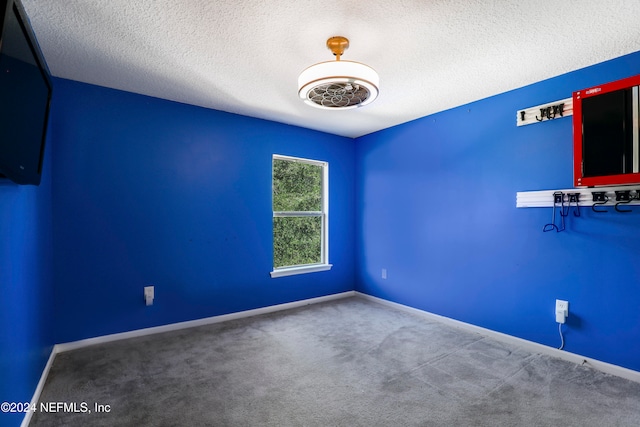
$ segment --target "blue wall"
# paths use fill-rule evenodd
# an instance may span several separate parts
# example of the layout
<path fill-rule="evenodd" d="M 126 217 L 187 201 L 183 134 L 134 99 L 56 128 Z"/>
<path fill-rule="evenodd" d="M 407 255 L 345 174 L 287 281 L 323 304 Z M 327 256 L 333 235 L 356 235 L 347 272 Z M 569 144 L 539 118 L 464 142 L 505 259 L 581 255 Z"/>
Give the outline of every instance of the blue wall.
<path fill-rule="evenodd" d="M 583 207 L 581 218 L 569 218 L 567 231 L 559 233 L 542 233 L 542 227 L 550 220 L 551 208 L 517 209 L 514 202 L 518 191 L 572 188 L 572 118 L 516 128 L 517 110 L 569 97 L 572 91 L 640 73 L 640 52 L 371 134 L 356 140 L 358 291 L 554 347 L 561 345 L 554 313 L 556 297 L 570 302 L 570 315 L 565 326 L 566 350 L 640 371 L 640 262 L 640 207 L 630 214 L 596 214 Z M 388 279 L 381 279 L 382 268 L 387 268 Z"/>
<path fill-rule="evenodd" d="M 30 401 L 50 354 L 54 342 L 53 329 L 52 241 L 51 186 L 51 139 L 48 138 L 43 169 L 42 181 L 39 187 L 16 185 L 7 180 L 0 180 L 0 402 L 26 402 Z M 0 425 L 19 425 L 24 414 L 15 413 L 7 414 L 0 413 Z"/>
<path fill-rule="evenodd" d="M 353 290 L 355 274 L 355 221 L 354 140 L 267 121 L 210 110 L 56 78 L 57 110 L 52 132 L 55 139 L 53 189 L 56 343 L 222 314 Z M 271 166 L 273 153 L 328 161 L 330 174 L 330 262 L 334 264 L 332 271 L 271 279 L 272 258 Z M 151 308 L 144 305 L 143 286 L 155 284 L 156 300 Z"/>
<path fill-rule="evenodd" d="M 640 207 L 630 214 L 595 214 L 583 208 L 581 218 L 570 218 L 565 233 L 542 233 L 542 226 L 549 221 L 550 209 L 515 209 L 515 192 L 572 187 L 571 118 L 516 128 L 516 110 L 568 97 L 574 90 L 640 73 L 640 52 L 353 140 L 271 122 L 180 104 L 56 78 L 46 163 L 41 187 L 25 187 L 0 182 L 0 401 L 21 401 L 30 399 L 54 342 L 63 342 L 255 308 L 351 290 L 359 291 L 551 346 L 560 345 L 553 311 L 555 298 L 570 300 L 570 314 L 566 328 L 566 350 L 640 371 L 640 317 L 636 315 L 640 296 L 639 239 Z M 274 153 L 324 160 L 330 162 L 331 271 L 271 280 L 271 157 Z M 150 284 L 157 286 L 154 306 L 144 307 L 142 289 Z M 3 415 L 2 422 L 20 423 L 22 416 Z M 388 279 L 381 279 L 382 268 L 388 269 Z"/>

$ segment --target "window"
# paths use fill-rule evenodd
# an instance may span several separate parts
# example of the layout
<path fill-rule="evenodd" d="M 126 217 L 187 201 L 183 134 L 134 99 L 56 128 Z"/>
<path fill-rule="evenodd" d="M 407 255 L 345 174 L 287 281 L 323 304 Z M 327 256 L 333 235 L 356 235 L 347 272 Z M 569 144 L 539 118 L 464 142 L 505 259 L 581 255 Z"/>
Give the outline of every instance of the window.
<path fill-rule="evenodd" d="M 273 155 L 272 201 L 273 211 L 273 266 L 272 277 L 278 277 L 327 270 L 332 267 L 328 262 L 328 163 L 319 161 L 278 155 Z"/>

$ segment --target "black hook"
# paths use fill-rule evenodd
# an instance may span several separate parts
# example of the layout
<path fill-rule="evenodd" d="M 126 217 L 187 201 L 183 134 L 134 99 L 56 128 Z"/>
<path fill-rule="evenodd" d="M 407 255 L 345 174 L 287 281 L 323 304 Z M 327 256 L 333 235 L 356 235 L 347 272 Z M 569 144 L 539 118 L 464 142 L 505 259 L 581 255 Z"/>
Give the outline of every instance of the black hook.
<path fill-rule="evenodd" d="M 592 210 L 597 213 L 604 213 L 609 212 L 605 209 L 602 210 L 596 209 L 596 206 L 606 204 L 608 200 L 608 195 L 607 197 L 606 192 L 602 191 L 604 192 L 592 192 L 592 196 L 594 203 L 592 206 Z"/>
<path fill-rule="evenodd" d="M 537 121 L 543 121 L 546 115 L 548 118 L 549 108 L 541 108 L 540 111 L 541 118 L 539 119 L 537 115 L 535 117 Z"/>
<path fill-rule="evenodd" d="M 552 214 L 552 223 L 546 224 L 543 228 L 543 232 L 546 232 L 554 230 L 557 232 L 563 231 L 565 228 L 565 223 L 564 218 L 567 214 L 564 214 L 564 194 L 561 192 L 554 192 L 553 194 L 554 200 Z M 562 228 L 559 228 L 555 223 L 555 216 L 556 208 L 559 204 L 560 209 L 560 213 Z"/>
<path fill-rule="evenodd" d="M 572 203 L 575 203 L 575 207 L 574 214 L 575 218 L 580 216 L 580 208 L 579 203 L 580 193 L 575 192 L 577 193 L 568 193 L 569 204 L 569 208 L 570 208 Z M 561 104 L 562 106 L 565 104 Z"/>
<path fill-rule="evenodd" d="M 564 197 L 564 193 L 560 192 L 555 192 L 553 193 L 554 199 L 554 204 L 560 204 L 560 213 L 561 217 L 565 217 L 568 216 L 569 212 L 570 205 L 567 205 L 566 210 L 565 212 Z"/>
<path fill-rule="evenodd" d="M 520 111 L 520 115 L 521 121 L 524 121 L 525 119 L 525 111 Z"/>
<path fill-rule="evenodd" d="M 560 117 L 563 117 L 564 109 L 564 103 L 560 103 L 562 104 L 554 105 L 553 107 L 554 117 L 555 119 L 556 114 L 559 114 Z"/>
<path fill-rule="evenodd" d="M 625 213 L 632 212 L 632 210 L 630 209 L 619 209 L 618 205 L 623 204 L 627 204 L 631 202 L 630 190 L 619 190 L 615 191 L 616 199 L 617 202 L 614 207 L 617 212 Z"/>

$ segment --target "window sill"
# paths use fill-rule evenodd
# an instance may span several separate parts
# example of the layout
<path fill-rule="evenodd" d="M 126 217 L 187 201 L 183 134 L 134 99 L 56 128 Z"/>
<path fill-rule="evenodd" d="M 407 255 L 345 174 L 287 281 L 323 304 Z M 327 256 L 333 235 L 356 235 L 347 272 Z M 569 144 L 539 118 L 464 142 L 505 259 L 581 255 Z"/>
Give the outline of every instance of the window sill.
<path fill-rule="evenodd" d="M 329 270 L 332 268 L 332 264 L 316 264 L 312 265 L 300 266 L 285 268 L 275 269 L 270 273 L 272 278 L 282 277 L 294 275 L 310 273 Z"/>

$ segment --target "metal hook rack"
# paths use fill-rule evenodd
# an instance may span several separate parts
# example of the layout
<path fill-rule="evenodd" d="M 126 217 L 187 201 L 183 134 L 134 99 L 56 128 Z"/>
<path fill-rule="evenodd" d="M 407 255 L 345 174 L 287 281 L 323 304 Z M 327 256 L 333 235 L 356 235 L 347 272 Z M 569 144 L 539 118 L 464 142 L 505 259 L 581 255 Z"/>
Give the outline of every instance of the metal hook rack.
<path fill-rule="evenodd" d="M 601 213 L 614 212 L 606 207 L 613 206 L 616 213 L 630 213 L 634 210 L 623 206 L 640 206 L 640 185 L 635 186 L 625 186 L 601 188 L 585 188 L 561 190 L 549 190 L 525 192 L 517 192 L 516 203 L 517 208 L 538 207 L 552 207 L 552 218 L 550 223 L 544 225 L 543 232 L 554 231 L 559 232 L 565 230 L 565 219 L 572 210 L 575 217 L 581 217 L 580 207 L 590 207 L 594 213 Z M 560 214 L 559 223 L 557 221 L 556 210 Z"/>
<path fill-rule="evenodd" d="M 554 193 L 563 192 L 565 205 L 571 204 L 572 207 L 592 207 L 596 203 L 596 209 L 600 208 L 613 207 L 618 204 L 618 211 L 625 212 L 632 209 L 622 209 L 622 205 L 633 206 L 640 206 L 640 185 L 633 185 L 629 186 L 620 186 L 589 188 L 576 188 L 553 190 L 529 191 L 517 192 L 516 197 L 516 207 L 521 208 L 546 207 L 554 207 Z"/>

